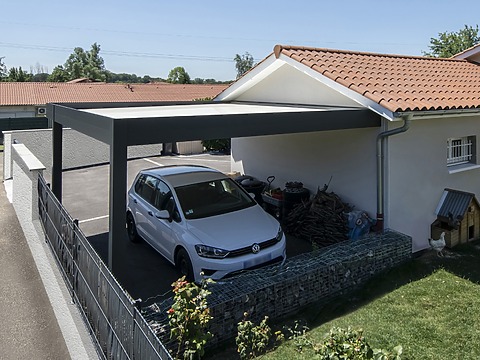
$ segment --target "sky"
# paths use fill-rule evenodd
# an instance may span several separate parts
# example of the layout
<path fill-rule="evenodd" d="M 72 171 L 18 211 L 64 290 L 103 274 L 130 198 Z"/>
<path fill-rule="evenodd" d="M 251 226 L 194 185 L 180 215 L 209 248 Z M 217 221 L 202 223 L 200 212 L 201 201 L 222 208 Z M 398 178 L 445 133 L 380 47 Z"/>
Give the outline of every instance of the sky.
<path fill-rule="evenodd" d="M 422 51 L 428 51 L 431 38 L 442 32 L 455 32 L 463 28 L 479 24 L 480 1 L 476 0 L 362 0 L 316 0 L 271 0 L 240 1 L 216 0 L 191 1 L 183 0 L 168 1 L 154 0 L 84 0 L 80 2 L 51 0 L 41 2 L 30 0 L 0 0 L 0 56 L 7 68 L 20 66 L 27 71 L 34 70 L 40 65 L 50 73 L 56 65 L 63 65 L 76 46 L 88 51 L 95 42 L 101 46 L 100 56 L 104 59 L 106 69 L 115 72 L 166 78 L 170 70 L 178 66 L 183 66 L 191 78 L 211 78 L 223 81 L 236 79 L 234 56 L 250 53 L 257 62 L 269 55 L 276 44 L 291 45 L 405 55 L 422 55 Z"/>

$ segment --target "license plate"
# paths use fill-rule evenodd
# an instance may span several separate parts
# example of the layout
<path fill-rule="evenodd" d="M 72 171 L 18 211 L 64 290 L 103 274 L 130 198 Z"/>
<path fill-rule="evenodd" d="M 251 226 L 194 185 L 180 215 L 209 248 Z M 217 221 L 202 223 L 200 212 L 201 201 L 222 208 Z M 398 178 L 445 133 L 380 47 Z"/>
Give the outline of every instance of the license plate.
<path fill-rule="evenodd" d="M 271 260 L 272 256 L 271 254 L 267 254 L 267 255 L 256 257 L 252 259 L 245 261 L 243 265 L 245 270 L 246 269 L 260 264 L 267 262 Z"/>

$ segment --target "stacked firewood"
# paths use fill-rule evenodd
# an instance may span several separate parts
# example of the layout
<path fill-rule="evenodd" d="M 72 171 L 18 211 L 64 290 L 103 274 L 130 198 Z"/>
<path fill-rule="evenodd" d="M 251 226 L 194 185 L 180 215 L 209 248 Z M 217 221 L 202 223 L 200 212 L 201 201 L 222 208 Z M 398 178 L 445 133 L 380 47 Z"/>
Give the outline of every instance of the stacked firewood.
<path fill-rule="evenodd" d="M 284 229 L 287 233 L 300 238 L 308 240 L 320 247 L 331 245 L 347 239 L 349 231 L 346 214 L 353 209 L 348 203 L 344 203 L 336 193 L 328 192 L 324 189 L 318 189 L 315 196 L 311 199 L 298 204 L 292 209 L 284 220 Z"/>

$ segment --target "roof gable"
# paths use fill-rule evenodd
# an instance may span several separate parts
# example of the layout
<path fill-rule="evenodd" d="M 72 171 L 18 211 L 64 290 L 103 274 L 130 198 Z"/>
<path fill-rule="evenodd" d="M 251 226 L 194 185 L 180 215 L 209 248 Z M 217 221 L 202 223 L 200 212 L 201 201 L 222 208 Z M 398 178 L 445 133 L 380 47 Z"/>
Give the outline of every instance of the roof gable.
<path fill-rule="evenodd" d="M 380 54 L 302 47 L 276 45 L 274 53 L 277 58 L 287 57 L 294 60 L 393 112 L 436 110 L 467 109 L 480 108 L 480 66 L 465 60 L 447 59 Z"/>
<path fill-rule="evenodd" d="M 452 59 L 465 59 L 473 62 L 480 63 L 480 44 L 477 44 L 473 46 L 453 56 L 452 55 Z"/>

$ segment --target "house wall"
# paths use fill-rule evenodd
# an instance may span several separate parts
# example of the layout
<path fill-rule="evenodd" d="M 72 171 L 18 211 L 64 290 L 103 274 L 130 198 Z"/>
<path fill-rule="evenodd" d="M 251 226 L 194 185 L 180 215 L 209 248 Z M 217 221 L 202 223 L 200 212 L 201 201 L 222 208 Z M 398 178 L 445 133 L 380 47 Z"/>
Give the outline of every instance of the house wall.
<path fill-rule="evenodd" d="M 29 117 L 35 117 L 36 115 L 36 108 L 33 106 L 0 106 L 0 118 L 8 118 Z"/>
<path fill-rule="evenodd" d="M 298 104 L 312 104 L 332 106 L 347 106 L 358 107 L 358 104 L 340 93 L 333 91 L 327 86 L 294 68 L 288 65 L 283 65 L 282 67 L 238 97 L 236 100 L 243 101 L 251 101 Z"/>
<path fill-rule="evenodd" d="M 440 118 L 425 120 L 413 120 L 407 132 L 388 138 L 388 154 L 387 185 L 386 226 L 413 237 L 413 251 L 417 251 L 428 247 L 428 239 L 430 235 L 430 226 L 436 218 L 435 210 L 445 188 L 449 188 L 474 193 L 480 196 L 480 169 L 472 169 L 462 172 L 450 173 L 451 168 L 447 168 L 446 161 L 446 142 L 448 138 L 477 135 L 477 163 L 480 163 L 479 152 L 480 138 L 479 117 L 457 117 L 453 118 Z M 390 123 L 390 128 L 395 127 Z"/>
<path fill-rule="evenodd" d="M 232 171 L 238 171 L 243 174 L 253 175 L 264 182 L 269 175 L 274 175 L 276 179 L 271 186 L 284 188 L 286 181 L 301 181 L 313 194 L 332 178 L 329 189 L 339 195 L 344 201 L 354 205 L 356 209 L 366 210 L 373 217 L 376 213 L 376 137 L 379 130 L 375 128 L 369 128 L 283 135 L 242 138 L 232 139 Z"/>

